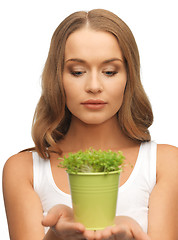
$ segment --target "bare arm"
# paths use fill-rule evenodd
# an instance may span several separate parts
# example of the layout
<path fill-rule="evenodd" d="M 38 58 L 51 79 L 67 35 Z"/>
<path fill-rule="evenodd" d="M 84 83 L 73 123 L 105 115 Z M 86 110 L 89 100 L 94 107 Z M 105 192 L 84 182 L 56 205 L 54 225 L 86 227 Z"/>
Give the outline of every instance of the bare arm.
<path fill-rule="evenodd" d="M 38 196 L 33 189 L 33 185 L 32 181 L 33 177 L 32 164 L 32 157 L 30 152 L 26 152 L 15 155 L 9 159 L 6 163 L 4 167 L 3 174 L 3 190 L 5 206 L 9 229 L 10 237 L 11 240 L 32 240 L 30 239 L 37 240 L 44 238 L 44 230 L 41 225 L 41 221 L 43 217 L 42 212 L 42 207 Z"/>
<path fill-rule="evenodd" d="M 155 188 L 154 188 L 150 197 L 149 210 L 149 218 L 148 233 L 152 240 L 178 240 L 178 148 L 167 145 L 158 145 L 158 149 L 157 172 L 157 182 Z"/>

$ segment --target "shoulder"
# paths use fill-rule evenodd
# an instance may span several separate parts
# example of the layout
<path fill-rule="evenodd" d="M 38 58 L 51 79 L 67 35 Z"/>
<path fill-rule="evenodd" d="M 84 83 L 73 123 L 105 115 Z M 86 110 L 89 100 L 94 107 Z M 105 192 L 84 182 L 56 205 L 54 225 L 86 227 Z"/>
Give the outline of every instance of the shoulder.
<path fill-rule="evenodd" d="M 169 177 L 175 177 L 175 174 L 178 178 L 178 148 L 174 146 L 165 144 L 158 144 L 157 147 L 157 171 L 158 177 L 163 177 L 167 175 L 169 175 Z"/>
<path fill-rule="evenodd" d="M 173 161 L 177 162 L 178 160 L 178 148 L 174 146 L 165 144 L 158 144 L 157 147 L 158 160 L 159 162 L 164 161 L 170 162 L 170 161 L 174 162 Z"/>
<path fill-rule="evenodd" d="M 178 147 L 172 146 L 173 145 L 163 144 L 157 144 L 159 154 L 160 153 L 162 153 L 166 155 L 168 154 L 171 155 L 169 154 L 173 155 L 177 155 L 178 153 Z"/>
<path fill-rule="evenodd" d="M 3 179 L 15 179 L 15 178 L 20 180 L 25 179 L 29 180 L 32 184 L 33 172 L 32 153 L 27 151 L 26 152 L 22 152 L 14 155 L 9 158 L 6 162 L 3 169 Z"/>

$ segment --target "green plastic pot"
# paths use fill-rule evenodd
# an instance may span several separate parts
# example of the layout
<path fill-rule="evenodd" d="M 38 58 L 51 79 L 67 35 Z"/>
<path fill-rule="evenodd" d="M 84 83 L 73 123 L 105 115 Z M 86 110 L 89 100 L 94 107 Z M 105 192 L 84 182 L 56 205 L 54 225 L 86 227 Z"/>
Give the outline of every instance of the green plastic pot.
<path fill-rule="evenodd" d="M 113 171 L 115 172 L 103 173 L 104 172 L 96 173 L 86 173 L 68 174 L 69 176 L 70 187 L 72 199 L 73 208 L 75 221 L 82 223 L 88 230 L 100 230 L 105 228 L 105 227 L 114 225 L 114 219 L 115 221 L 117 198 L 118 192 L 120 171 Z"/>

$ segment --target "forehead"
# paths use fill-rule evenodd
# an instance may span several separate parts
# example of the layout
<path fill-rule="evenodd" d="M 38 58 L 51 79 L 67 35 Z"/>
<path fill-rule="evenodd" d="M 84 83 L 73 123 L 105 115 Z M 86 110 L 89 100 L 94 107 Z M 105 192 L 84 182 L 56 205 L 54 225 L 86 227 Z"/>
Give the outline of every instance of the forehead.
<path fill-rule="evenodd" d="M 101 57 L 101 60 L 112 58 L 118 58 L 122 59 L 122 53 L 117 40 L 115 36 L 113 34 L 106 32 L 102 31 L 98 31 L 88 28 L 85 28 L 78 30 L 71 34 L 67 40 L 66 42 L 65 51 L 65 60 L 72 58 L 75 58 L 88 59 L 88 60 L 97 58 L 99 60 Z"/>

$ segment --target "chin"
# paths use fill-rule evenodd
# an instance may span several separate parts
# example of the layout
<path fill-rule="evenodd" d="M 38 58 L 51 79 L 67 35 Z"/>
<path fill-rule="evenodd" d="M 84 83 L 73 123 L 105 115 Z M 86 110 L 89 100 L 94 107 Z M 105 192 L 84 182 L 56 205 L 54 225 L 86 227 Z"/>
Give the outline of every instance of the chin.
<path fill-rule="evenodd" d="M 93 125 L 98 125 L 102 124 L 110 119 L 96 118 L 88 118 L 86 119 L 80 119 L 84 124 Z"/>
<path fill-rule="evenodd" d="M 109 120 L 113 120 L 113 117 L 117 115 L 116 114 L 114 111 L 113 114 L 100 114 L 102 113 L 96 114 L 83 114 L 82 116 L 78 114 L 79 115 L 73 115 L 73 120 L 78 122 L 78 121 L 84 124 L 91 125 L 98 125 L 108 122 Z"/>

